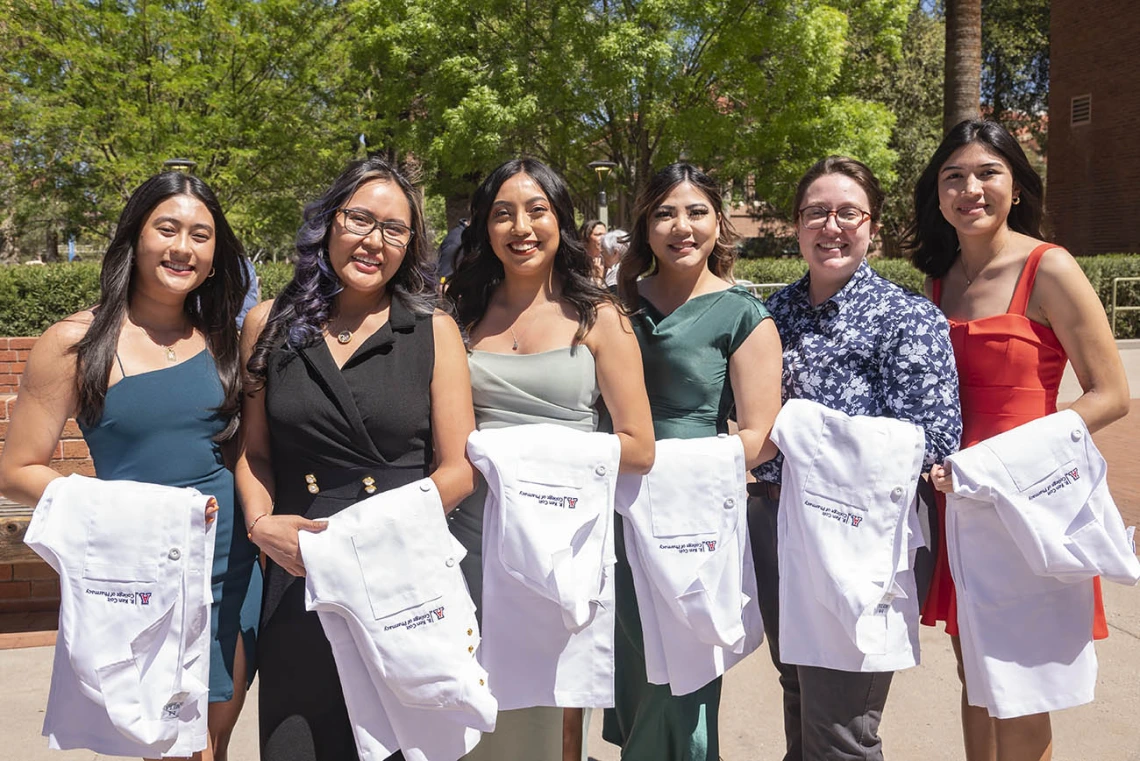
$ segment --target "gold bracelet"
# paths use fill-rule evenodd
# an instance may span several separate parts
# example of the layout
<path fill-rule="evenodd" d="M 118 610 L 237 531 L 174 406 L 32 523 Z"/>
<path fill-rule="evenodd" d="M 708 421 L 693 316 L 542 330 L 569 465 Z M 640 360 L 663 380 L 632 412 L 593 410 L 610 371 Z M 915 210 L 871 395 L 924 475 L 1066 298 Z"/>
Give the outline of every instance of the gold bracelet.
<path fill-rule="evenodd" d="M 247 532 L 247 538 L 252 542 L 252 532 L 258 521 L 272 513 L 262 513 L 254 519 L 254 520 L 249 526 Z"/>

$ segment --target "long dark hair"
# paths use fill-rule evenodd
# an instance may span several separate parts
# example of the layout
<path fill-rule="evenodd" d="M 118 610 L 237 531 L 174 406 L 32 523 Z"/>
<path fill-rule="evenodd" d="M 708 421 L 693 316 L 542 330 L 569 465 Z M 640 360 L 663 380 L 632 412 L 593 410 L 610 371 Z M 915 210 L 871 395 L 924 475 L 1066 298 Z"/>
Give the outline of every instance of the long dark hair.
<path fill-rule="evenodd" d="M 673 163 L 661 170 L 651 178 L 634 204 L 634 225 L 629 237 L 629 247 L 619 266 L 618 293 L 626 308 L 632 312 L 638 309 L 639 299 L 636 282 L 640 277 L 654 274 L 657 270 L 657 264 L 648 239 L 649 220 L 653 212 L 676 186 L 688 182 L 704 194 L 717 216 L 721 231 L 707 262 L 708 269 L 719 278 L 730 280 L 736 254 L 733 245 L 737 235 L 728 218 L 722 214 L 723 200 L 719 187 L 707 174 L 689 163 Z"/>
<path fill-rule="evenodd" d="M 468 333 L 484 316 L 492 294 L 505 275 L 503 265 L 493 251 L 488 232 L 488 222 L 493 204 L 503 183 L 517 174 L 526 174 L 537 182 L 549 200 L 558 222 L 560 241 L 554 260 L 554 272 L 560 280 L 562 288 L 560 298 L 577 309 L 579 327 L 574 340 L 578 343 L 595 324 L 598 305 L 613 302 L 612 297 L 593 280 L 591 261 L 574 226 L 574 210 L 568 187 L 559 175 L 543 163 L 531 158 L 508 160 L 492 171 L 475 191 L 471 201 L 470 224 L 463 232 L 461 248 L 455 274 L 448 283 L 447 297 L 454 304 L 460 325 Z"/>
<path fill-rule="evenodd" d="M 122 326 L 127 314 L 135 277 L 135 251 L 143 224 L 155 207 L 170 197 L 186 194 L 200 201 L 211 213 L 215 227 L 213 274 L 186 296 L 183 308 L 192 326 L 204 334 L 207 347 L 214 359 L 225 394 L 224 401 L 216 410 L 228 423 L 217 440 L 229 439 L 237 429 L 240 404 L 240 366 L 236 320 L 249 286 L 248 274 L 242 262 L 243 248 L 229 225 L 214 192 L 200 178 L 177 171 L 169 171 L 153 176 L 141 184 L 131 195 L 119 219 L 114 236 L 102 260 L 99 301 L 94 310 L 94 318 L 84 337 L 73 347 L 77 360 L 78 417 L 86 426 L 96 425 L 102 417 L 109 378 Z"/>
<path fill-rule="evenodd" d="M 585 247 L 591 234 L 596 226 L 604 224 L 600 219 L 588 219 L 579 227 L 578 234 L 580 240 Z"/>
<path fill-rule="evenodd" d="M 436 306 L 433 256 L 427 237 L 421 193 L 409 178 L 396 167 L 379 157 L 371 157 L 350 163 L 319 198 L 305 207 L 303 224 L 297 234 L 294 276 L 275 299 L 270 315 L 251 356 L 247 369 L 255 383 L 264 383 L 269 353 L 284 342 L 294 349 L 306 346 L 318 340 L 330 316 L 333 300 L 343 287 L 329 260 L 328 241 L 336 213 L 362 185 L 376 180 L 394 183 L 403 192 L 411 210 L 413 234 L 400 267 L 387 285 L 394 297 L 412 313 L 431 314 Z"/>
<path fill-rule="evenodd" d="M 959 256 L 957 231 L 941 214 L 938 195 L 938 176 L 943 166 L 958 148 L 977 142 L 1003 158 L 1010 168 L 1019 194 L 1020 203 L 1011 206 L 1007 221 L 1009 229 L 1036 238 L 1041 238 L 1043 184 L 1040 177 L 1030 164 L 1017 140 L 1001 125 L 994 121 L 966 120 L 952 128 L 933 155 L 916 184 L 914 194 L 914 217 L 904 233 L 902 244 L 916 268 L 933 278 L 940 278 L 946 274 Z"/>

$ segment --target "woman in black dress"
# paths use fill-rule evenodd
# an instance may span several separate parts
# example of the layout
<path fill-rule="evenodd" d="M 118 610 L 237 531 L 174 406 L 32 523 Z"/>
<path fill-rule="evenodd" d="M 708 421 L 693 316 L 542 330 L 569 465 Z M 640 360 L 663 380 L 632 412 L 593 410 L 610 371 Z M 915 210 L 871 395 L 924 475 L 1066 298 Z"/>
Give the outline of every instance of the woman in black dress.
<path fill-rule="evenodd" d="M 295 276 L 275 301 L 263 303 L 249 313 L 242 339 L 247 368 L 242 416 L 242 451 L 236 474 L 250 537 L 267 555 L 261 641 L 260 728 L 262 758 L 268 761 L 342 761 L 358 757 L 333 657 L 316 613 L 305 612 L 298 531 L 323 531 L 324 519 L 360 500 L 431 475 L 448 510 L 474 489 L 475 474 L 465 455 L 465 442 L 474 425 L 465 348 L 454 320 L 436 309 L 420 193 L 393 167 L 375 157 L 351 164 L 320 199 L 308 206 L 297 243 Z"/>

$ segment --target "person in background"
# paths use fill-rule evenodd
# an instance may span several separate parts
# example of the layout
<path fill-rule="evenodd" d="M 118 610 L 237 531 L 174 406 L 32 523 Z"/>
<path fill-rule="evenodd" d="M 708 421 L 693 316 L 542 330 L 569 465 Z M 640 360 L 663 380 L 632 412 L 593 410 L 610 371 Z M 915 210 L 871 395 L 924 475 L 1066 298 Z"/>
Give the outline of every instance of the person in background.
<path fill-rule="evenodd" d="M 618 228 L 605 233 L 600 243 L 601 259 L 604 270 L 603 283 L 608 287 L 616 287 L 618 282 L 618 266 L 622 258 L 629 249 L 629 234 Z"/>
<path fill-rule="evenodd" d="M 468 339 L 476 423 L 479 429 L 534 423 L 549 423 L 585 431 L 599 430 L 599 402 L 603 401 L 621 443 L 621 473 L 645 473 L 651 467 L 655 450 L 649 406 L 639 365 L 629 365 L 639 352 L 627 320 L 612 298 L 593 278 L 590 261 L 573 228 L 573 208 L 566 182 L 551 169 L 534 159 L 515 159 L 494 169 L 472 196 L 471 225 L 465 233 L 458 269 L 446 290 Z M 581 708 L 533 707 L 500 712 L 495 733 L 486 734 L 466 761 L 580 761 L 583 755 L 585 716 Z M 482 536 L 485 485 L 451 514 L 451 530 L 469 551 L 461 565 L 477 605 L 482 608 Z"/>
<path fill-rule="evenodd" d="M 783 400 L 807 399 L 849 415 L 891 417 L 921 426 L 926 438 L 925 469 L 956 450 L 961 427 L 956 375 L 946 320 L 928 301 L 878 276 L 865 259 L 879 224 L 885 195 L 869 167 L 851 158 L 831 156 L 814 164 L 798 182 L 793 208 L 800 251 L 809 271 L 801 280 L 773 294 L 767 302 L 783 340 Z M 782 456 L 752 471 L 759 482 L 749 485 L 750 532 L 758 580 L 759 600 L 772 660 L 779 673 L 784 696 L 785 761 L 844 761 L 855 758 L 880 761 L 883 757 L 878 728 L 894 672 L 853 672 L 784 663 L 780 659 L 779 624 L 780 609 L 777 532 Z"/>
<path fill-rule="evenodd" d="M 457 264 L 456 260 L 460 252 L 463 232 L 470 224 L 468 218 L 461 218 L 455 227 L 450 229 L 440 246 L 437 259 L 437 270 L 436 274 L 440 283 L 445 283 L 454 273 Z"/>
<path fill-rule="evenodd" d="M 635 206 L 635 222 L 626 256 L 621 262 L 618 288 L 640 346 L 656 438 L 702 438 L 728 432 L 728 417 L 734 411 L 747 466 L 753 467 L 776 454 L 768 437 L 779 409 L 780 339 L 764 305 L 732 281 L 734 231 L 723 214 L 720 190 L 708 176 L 690 164 L 678 163 L 661 170 L 648 183 Z M 606 710 L 603 737 L 620 746 L 624 761 L 717 761 L 719 754 L 718 724 L 722 677 L 687 695 L 673 697 L 669 686 L 648 683 L 639 607 L 619 517 L 614 539 L 618 561 L 615 578 L 617 627 L 615 644 L 616 708 Z"/>
<path fill-rule="evenodd" d="M 257 663 L 257 617 L 261 602 L 262 576 L 255 549 L 237 516 L 233 474 L 223 465 L 222 445 L 237 433 L 240 392 L 237 316 L 249 284 L 242 263 L 242 249 L 210 187 L 195 176 L 172 170 L 150 177 L 131 194 L 102 261 L 99 304 L 52 325 L 37 341 L 28 360 L 0 462 L 0 491 L 13 500 L 35 506 L 50 481 L 63 476 L 49 465 L 67 418 L 76 415 L 100 480 L 126 480 L 197 489 L 217 500 L 212 585 L 209 699 L 209 746 L 194 759 L 223 761 Z"/>
<path fill-rule="evenodd" d="M 916 184 L 914 218 L 904 241 L 916 267 L 927 275 L 927 294 L 948 317 L 961 386 L 963 448 L 1057 411 L 1057 394 L 1066 363 L 1071 362 L 1084 393 L 1070 407 L 1081 416 L 1092 433 L 1125 416 L 1129 409 L 1128 381 L 1101 302 L 1071 253 L 1041 239 L 1043 185 L 1017 141 L 999 124 L 987 121 L 962 121 L 947 134 Z M 962 718 L 967 761 L 1046 761 L 1053 755 L 1049 713 L 1006 719 L 991 718 L 986 709 L 967 704 L 954 582 L 950 574 L 943 529 L 931 588 L 923 612 L 923 624 L 945 621 L 958 661 L 959 676 L 963 683 Z M 939 494 L 939 522 L 945 529 L 945 499 L 942 494 L 953 490 L 949 468 L 935 467 L 931 479 Z M 1096 640 L 1109 636 L 1098 579 L 1094 579 L 1096 605 L 1090 627 Z"/>
<path fill-rule="evenodd" d="M 299 548 L 299 531 L 324 531 L 324 519 L 374 494 L 431 477 L 446 510 L 453 507 L 475 487 L 475 470 L 465 456 L 466 440 L 474 425 L 464 345 L 454 319 L 437 309 L 430 251 L 426 238 L 421 194 L 401 172 L 378 157 L 352 162 L 317 200 L 307 206 L 296 244 L 297 254 L 294 276 L 275 300 L 263 302 L 251 311 L 241 340 L 246 365 L 240 455 L 236 472 L 249 537 L 267 555 L 259 707 L 262 761 L 346 761 L 359 758 L 334 658 L 317 613 L 305 609 L 305 570 Z"/>
<path fill-rule="evenodd" d="M 596 279 L 600 282 L 604 275 L 604 266 L 600 246 L 601 240 L 607 230 L 606 224 L 596 219 L 590 219 L 583 223 L 579 229 L 578 236 L 592 264 Z"/>
<path fill-rule="evenodd" d="M 243 327 L 245 318 L 249 311 L 260 302 L 260 282 L 256 270 L 252 261 L 248 257 L 242 256 L 242 265 L 246 273 L 249 280 L 249 287 L 245 294 L 241 309 L 237 317 L 237 323 L 239 330 Z"/>

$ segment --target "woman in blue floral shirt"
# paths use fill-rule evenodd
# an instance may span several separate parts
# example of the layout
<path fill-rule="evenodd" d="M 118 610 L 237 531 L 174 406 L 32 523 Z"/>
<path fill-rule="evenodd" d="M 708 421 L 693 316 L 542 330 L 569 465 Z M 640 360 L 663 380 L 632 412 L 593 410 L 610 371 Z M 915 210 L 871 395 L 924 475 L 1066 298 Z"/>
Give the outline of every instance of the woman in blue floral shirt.
<path fill-rule="evenodd" d="M 783 399 L 806 398 L 847 414 L 897 418 L 922 427 L 926 438 L 926 469 L 957 449 L 961 431 L 957 376 L 946 318 L 931 302 L 880 277 L 864 261 L 872 239 L 878 230 L 884 195 L 872 171 L 858 160 L 831 156 L 815 164 L 799 182 L 795 196 L 795 221 L 800 250 L 810 270 L 804 278 L 771 296 L 767 304 L 783 341 Z M 772 657 L 783 685 L 787 761 L 827 761 L 856 758 L 880 761 L 883 757 L 878 728 L 893 672 L 850 672 L 781 663 L 779 647 L 779 596 L 776 531 L 782 457 L 759 466 L 754 472 L 760 483 L 750 485 L 750 525 L 759 584 L 759 600 Z"/>

